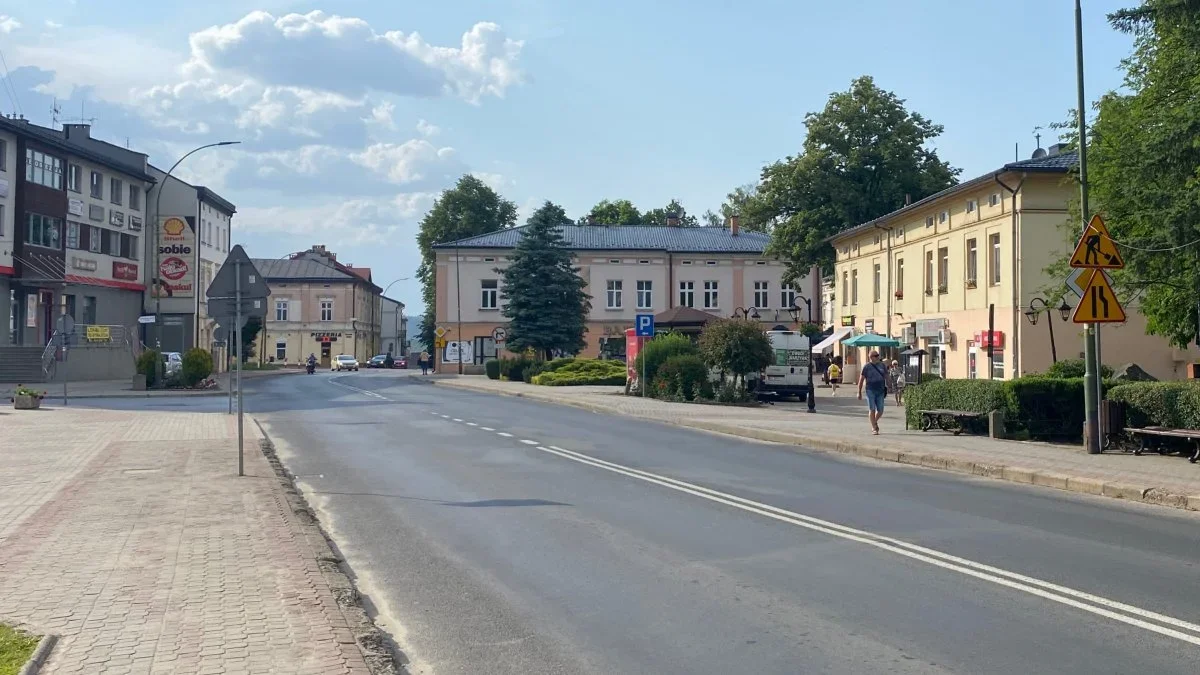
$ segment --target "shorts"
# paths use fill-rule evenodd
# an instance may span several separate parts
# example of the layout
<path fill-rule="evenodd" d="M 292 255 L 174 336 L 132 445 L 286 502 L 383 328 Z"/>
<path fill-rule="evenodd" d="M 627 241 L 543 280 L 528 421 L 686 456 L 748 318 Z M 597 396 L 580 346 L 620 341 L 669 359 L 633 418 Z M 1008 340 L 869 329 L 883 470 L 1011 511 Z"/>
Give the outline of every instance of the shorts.
<path fill-rule="evenodd" d="M 883 412 L 887 394 L 886 390 L 878 390 L 866 389 L 865 396 L 870 411 L 879 413 Z"/>

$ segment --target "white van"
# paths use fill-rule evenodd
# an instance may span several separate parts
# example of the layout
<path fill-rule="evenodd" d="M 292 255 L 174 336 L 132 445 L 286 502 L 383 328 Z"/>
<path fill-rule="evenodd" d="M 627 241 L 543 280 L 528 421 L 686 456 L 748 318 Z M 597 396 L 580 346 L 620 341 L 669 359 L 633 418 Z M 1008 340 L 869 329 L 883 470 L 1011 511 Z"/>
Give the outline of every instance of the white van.
<path fill-rule="evenodd" d="M 767 331 L 774 353 L 774 362 L 765 369 L 762 380 L 758 384 L 758 391 L 766 393 L 772 393 L 780 397 L 795 396 L 801 401 L 807 401 L 810 379 L 811 342 L 809 337 L 794 331 Z"/>

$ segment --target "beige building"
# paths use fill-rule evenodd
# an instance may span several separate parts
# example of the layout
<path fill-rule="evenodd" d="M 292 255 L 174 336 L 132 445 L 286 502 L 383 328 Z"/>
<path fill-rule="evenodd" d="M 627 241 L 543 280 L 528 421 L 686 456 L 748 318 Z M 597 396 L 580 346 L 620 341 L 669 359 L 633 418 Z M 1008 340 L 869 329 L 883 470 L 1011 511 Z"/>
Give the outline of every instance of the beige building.
<path fill-rule="evenodd" d="M 254 263 L 272 291 L 267 306 L 267 320 L 257 341 L 260 361 L 299 365 L 311 354 L 317 355 L 321 367 L 329 367 L 332 358 L 340 354 L 349 354 L 364 362 L 379 353 L 381 338 L 381 289 L 372 282 L 370 268 L 358 268 L 338 262 L 335 254 L 326 250 L 324 246 L 315 246 L 308 251 L 278 260 L 256 259 Z"/>
<path fill-rule="evenodd" d="M 1076 154 L 1055 146 L 1031 159 L 1014 162 L 831 238 L 836 251 L 834 291 L 839 340 L 854 333 L 871 332 L 896 337 L 904 345 L 926 349 L 926 370 L 950 378 L 989 378 L 988 341 L 994 346 L 990 375 L 1002 379 L 1043 371 L 1052 364 L 1051 322 L 1058 359 L 1081 358 L 1083 347 L 1082 327 L 1062 318 L 1057 307 L 1079 301 L 1075 294 L 1046 296 L 1043 290 L 1057 283 L 1043 270 L 1070 251 L 1076 242 L 1068 224 L 1068 205 L 1078 194 L 1078 185 L 1068 173 L 1078 160 Z M 1164 339 L 1145 335 L 1145 321 L 1134 302 L 1125 301 L 1128 323 L 1105 325 L 1102 329 L 1102 362 L 1115 368 L 1133 361 L 1158 379 L 1184 378 L 1184 364 L 1200 358 L 1200 351 L 1171 349 Z M 845 361 L 847 382 L 855 377 L 864 352 L 834 345 Z M 1038 323 L 1028 321 L 1032 306 Z M 989 334 L 989 313 L 994 317 Z"/>
<path fill-rule="evenodd" d="M 812 301 L 813 321 L 820 320 L 819 293 L 815 274 L 802 278 L 795 289 L 781 285 L 784 265 L 763 255 L 769 238 L 766 234 L 738 231 L 736 222 L 729 228 L 563 225 L 564 244 L 574 253 L 592 303 L 582 356 L 624 358 L 626 329 L 633 326 L 636 314 L 657 314 L 679 306 L 693 307 L 716 316 L 729 317 L 738 309 L 756 310 L 765 326 L 792 323 L 788 310 L 795 302 L 805 308 L 805 298 Z M 461 282 L 461 339 L 465 344 L 464 363 L 477 365 L 498 354 L 493 332 L 508 323 L 501 313 L 503 282 L 499 270 L 507 266 L 508 252 L 518 244 L 523 228 L 514 228 L 436 246 L 436 320 L 445 331 L 444 339 L 451 343 L 459 342 L 459 286 Z M 448 354 L 445 348 L 437 354 L 439 365 Z"/>

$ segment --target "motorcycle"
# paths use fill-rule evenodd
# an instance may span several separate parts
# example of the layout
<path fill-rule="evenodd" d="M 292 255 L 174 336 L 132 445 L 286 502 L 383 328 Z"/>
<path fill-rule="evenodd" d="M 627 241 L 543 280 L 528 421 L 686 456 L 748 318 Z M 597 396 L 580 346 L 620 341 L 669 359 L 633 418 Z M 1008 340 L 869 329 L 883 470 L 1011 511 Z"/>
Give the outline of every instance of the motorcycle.
<path fill-rule="evenodd" d="M 309 361 L 306 365 L 306 370 L 307 374 L 315 374 L 315 363 Z"/>

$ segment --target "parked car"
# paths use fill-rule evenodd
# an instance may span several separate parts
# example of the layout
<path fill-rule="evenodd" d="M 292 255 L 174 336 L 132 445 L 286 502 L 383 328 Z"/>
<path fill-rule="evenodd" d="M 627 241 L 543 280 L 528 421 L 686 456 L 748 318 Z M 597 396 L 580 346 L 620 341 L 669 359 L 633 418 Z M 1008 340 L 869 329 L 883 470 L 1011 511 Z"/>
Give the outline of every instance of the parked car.
<path fill-rule="evenodd" d="M 393 362 L 393 368 L 400 369 L 407 369 L 407 356 L 395 356 Z"/>
<path fill-rule="evenodd" d="M 377 355 L 370 358 L 366 364 L 368 368 L 386 368 L 387 355 Z"/>
<path fill-rule="evenodd" d="M 167 377 L 180 373 L 182 369 L 182 354 L 178 352 L 164 352 L 162 356 L 164 362 L 163 373 Z"/>
<path fill-rule="evenodd" d="M 340 372 L 344 370 L 357 371 L 359 370 L 359 364 L 355 356 L 342 354 L 343 355 L 337 355 L 333 361 L 331 369 L 335 371 Z"/>

